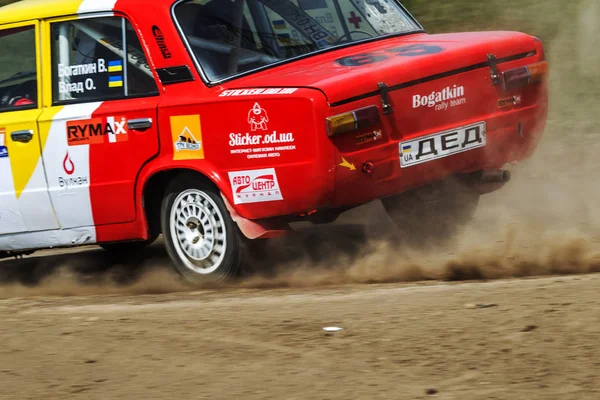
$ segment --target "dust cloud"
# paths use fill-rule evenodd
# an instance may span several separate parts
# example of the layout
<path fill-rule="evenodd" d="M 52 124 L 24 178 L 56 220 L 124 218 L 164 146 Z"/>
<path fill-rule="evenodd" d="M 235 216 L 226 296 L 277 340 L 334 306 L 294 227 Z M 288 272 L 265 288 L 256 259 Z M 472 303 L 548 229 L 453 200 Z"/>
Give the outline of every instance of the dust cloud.
<path fill-rule="evenodd" d="M 149 258 L 138 262 L 116 262 L 104 254 L 102 250 L 94 250 L 80 253 L 26 258 L 21 260 L 5 261 L 0 264 L 0 299 L 24 297 L 53 296 L 135 295 L 142 294 L 164 294 L 192 290 L 191 286 L 181 281 L 167 266 L 166 255 L 154 261 L 156 249 L 151 248 Z"/>
<path fill-rule="evenodd" d="M 533 157 L 525 163 L 508 167 L 514 179 L 498 192 L 483 196 L 474 220 L 448 243 L 424 249 L 409 248 L 397 240 L 395 229 L 378 201 L 347 213 L 334 225 L 306 228 L 300 227 L 292 237 L 271 240 L 267 249 L 269 257 L 240 279 L 220 286 L 224 288 L 266 288 L 425 281 L 430 280 L 457 281 L 600 272 L 600 188 L 596 177 L 600 169 L 599 113 L 597 103 L 600 93 L 600 75 L 595 40 L 600 32 L 600 6 L 596 0 L 581 1 L 576 21 L 565 21 L 557 25 L 555 37 L 545 43 L 547 56 L 551 66 L 550 89 L 550 113 L 545 135 Z M 144 259 L 128 265 L 116 263 L 100 251 L 2 262 L 0 270 L 0 298 L 40 296 L 81 296 L 115 294 L 154 294 L 196 290 L 182 282 L 171 272 L 166 255 L 160 246 L 149 248 Z"/>
<path fill-rule="evenodd" d="M 545 135 L 533 157 L 522 164 L 507 167 L 514 178 L 500 191 L 483 196 L 474 220 L 449 243 L 425 249 L 410 249 L 395 240 L 392 227 L 379 204 L 375 203 L 349 213 L 339 223 L 357 222 L 365 227 L 366 236 L 363 244 L 353 251 L 340 251 L 344 246 L 338 246 L 335 251 L 324 246 L 332 255 L 316 262 L 314 257 L 306 254 L 298 259 L 278 266 L 276 272 L 269 276 L 255 276 L 241 283 L 242 286 L 272 287 L 283 286 L 298 287 L 337 284 L 407 282 L 430 280 L 444 280 L 448 281 L 531 277 L 535 276 L 600 272 L 600 186 L 596 177 L 600 171 L 600 130 L 597 100 L 600 95 L 600 71 L 597 67 L 599 57 L 594 45 L 600 31 L 600 4 L 595 0 L 580 2 L 575 21 L 565 18 L 557 24 L 554 36 L 545 43 L 546 55 L 551 67 L 550 86 L 550 110 Z M 332 235 L 324 229 L 322 240 L 326 242 Z M 315 233 L 312 247 L 322 244 Z M 353 246 L 347 240 L 339 239 L 347 246 Z"/>

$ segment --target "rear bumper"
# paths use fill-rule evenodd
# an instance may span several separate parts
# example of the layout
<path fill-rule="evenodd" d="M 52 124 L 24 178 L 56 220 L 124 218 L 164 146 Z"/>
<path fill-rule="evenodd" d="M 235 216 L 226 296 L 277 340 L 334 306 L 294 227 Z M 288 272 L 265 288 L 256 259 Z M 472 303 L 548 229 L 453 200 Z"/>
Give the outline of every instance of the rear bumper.
<path fill-rule="evenodd" d="M 401 168 L 399 158 L 399 140 L 391 140 L 376 147 L 350 154 L 346 153 L 336 153 L 336 159 L 344 159 L 355 166 L 356 170 L 338 167 L 336 171 L 334 198 L 331 204 L 334 208 L 362 204 L 378 198 L 385 197 L 413 189 L 444 178 L 450 175 L 468 173 L 486 169 L 500 168 L 507 163 L 523 161 L 531 156 L 537 147 L 545 129 L 547 110 L 546 104 L 533 106 L 499 114 L 486 119 L 464 121 L 458 127 L 485 120 L 487 127 L 487 146 L 406 168 Z M 425 132 L 422 135 L 433 134 L 437 131 Z M 369 173 L 363 170 L 363 166 L 368 167 Z"/>
<path fill-rule="evenodd" d="M 314 134 L 314 151 L 306 161 L 295 163 L 287 163 L 274 166 L 282 197 L 277 201 L 261 202 L 246 204 L 232 204 L 237 216 L 249 220 L 288 220 L 301 219 L 320 211 L 345 209 L 364 204 L 379 198 L 390 196 L 422 186 L 455 174 L 466 174 L 481 170 L 502 168 L 507 163 L 523 161 L 531 156 L 537 147 L 545 129 L 548 108 L 546 86 L 541 86 L 539 90 L 536 103 L 508 111 L 501 111 L 475 118 L 458 120 L 447 126 L 438 126 L 430 130 L 424 129 L 410 136 L 386 135 L 375 141 L 371 141 L 365 146 L 357 145 L 356 135 L 350 134 L 334 139 L 327 137 L 323 131 Z M 400 143 L 418 136 L 425 136 L 476 123 L 486 121 L 487 146 L 406 168 L 400 168 Z"/>

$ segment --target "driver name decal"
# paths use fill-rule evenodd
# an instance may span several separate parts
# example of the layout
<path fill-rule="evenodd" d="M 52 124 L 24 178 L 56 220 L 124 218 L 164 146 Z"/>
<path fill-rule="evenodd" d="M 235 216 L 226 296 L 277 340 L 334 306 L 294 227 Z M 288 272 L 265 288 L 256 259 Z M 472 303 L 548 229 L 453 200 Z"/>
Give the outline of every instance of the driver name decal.
<path fill-rule="evenodd" d="M 95 63 L 91 63 L 75 65 L 66 65 L 59 63 L 57 67 L 59 80 L 58 83 L 58 92 L 62 95 L 69 95 L 73 93 L 83 94 L 89 91 L 93 91 L 97 89 L 93 76 L 109 72 L 106 60 L 100 58 Z M 71 81 L 71 77 L 88 76 L 83 81 L 75 82 Z"/>
<path fill-rule="evenodd" d="M 105 76 L 106 85 L 110 88 L 123 88 L 123 61 L 118 59 L 112 60 L 108 60 L 101 58 L 92 63 L 73 65 L 58 64 L 57 69 L 59 81 L 58 82 L 58 94 L 65 96 L 69 96 L 74 93 L 81 94 L 98 90 L 96 80 L 101 79 L 97 76 Z M 73 81 L 78 77 L 83 77 L 83 81 Z"/>

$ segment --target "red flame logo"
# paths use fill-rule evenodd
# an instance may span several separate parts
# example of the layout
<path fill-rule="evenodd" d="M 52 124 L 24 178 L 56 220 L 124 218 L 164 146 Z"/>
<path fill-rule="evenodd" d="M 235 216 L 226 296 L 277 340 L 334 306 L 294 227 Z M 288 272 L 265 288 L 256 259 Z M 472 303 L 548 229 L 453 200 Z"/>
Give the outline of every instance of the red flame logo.
<path fill-rule="evenodd" d="M 63 162 L 63 167 L 66 174 L 71 175 L 74 173 L 75 167 L 75 166 L 70 157 L 68 151 L 67 152 Z"/>

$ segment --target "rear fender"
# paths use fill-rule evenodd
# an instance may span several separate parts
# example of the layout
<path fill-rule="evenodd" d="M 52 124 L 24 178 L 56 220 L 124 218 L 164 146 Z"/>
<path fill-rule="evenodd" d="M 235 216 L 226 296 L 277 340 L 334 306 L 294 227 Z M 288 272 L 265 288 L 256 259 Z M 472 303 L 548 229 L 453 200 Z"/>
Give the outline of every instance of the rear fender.
<path fill-rule="evenodd" d="M 221 193 L 222 198 L 233 220 L 238 226 L 241 232 L 249 239 L 264 239 L 277 237 L 286 235 L 291 229 L 287 223 L 278 221 L 274 219 L 270 220 L 251 220 L 240 216 L 227 198 Z"/>
<path fill-rule="evenodd" d="M 252 221 L 244 216 L 244 205 L 232 205 L 233 194 L 227 178 L 209 161 L 204 160 L 200 162 L 196 160 L 192 161 L 186 161 L 174 163 L 169 159 L 164 163 L 156 163 L 144 170 L 138 181 L 142 183 L 138 186 L 138 198 L 142 200 L 138 201 L 139 214 L 141 221 L 144 225 L 146 231 L 148 227 L 148 223 L 144 207 L 144 193 L 150 180 L 158 174 L 171 171 L 190 172 L 194 172 L 202 175 L 218 189 L 223 200 L 232 218 L 237 224 L 241 232 L 249 239 L 254 239 L 281 236 L 289 230 L 288 224 L 280 224 L 273 221 L 262 220 Z"/>

